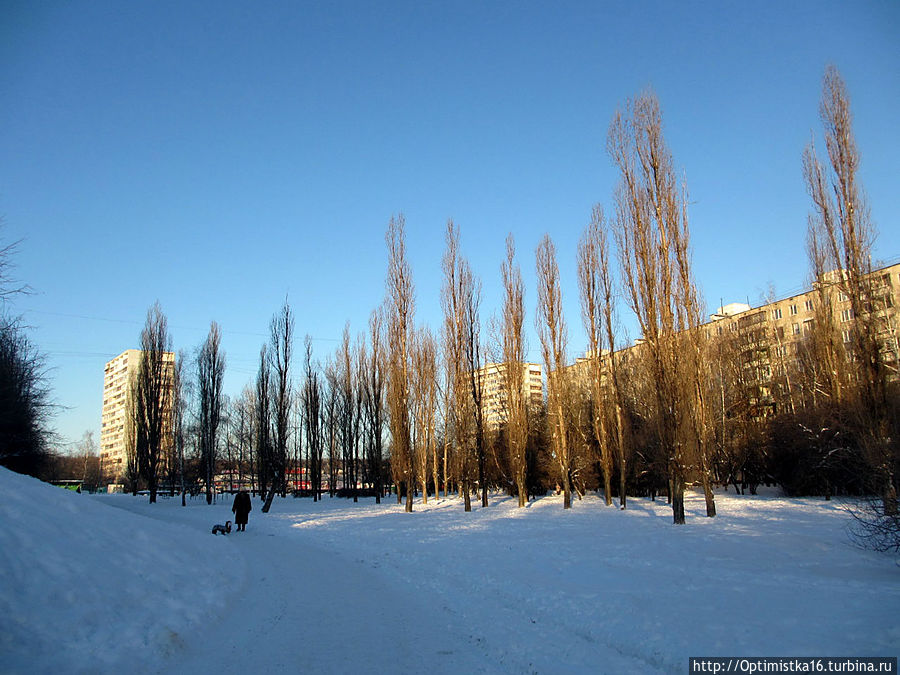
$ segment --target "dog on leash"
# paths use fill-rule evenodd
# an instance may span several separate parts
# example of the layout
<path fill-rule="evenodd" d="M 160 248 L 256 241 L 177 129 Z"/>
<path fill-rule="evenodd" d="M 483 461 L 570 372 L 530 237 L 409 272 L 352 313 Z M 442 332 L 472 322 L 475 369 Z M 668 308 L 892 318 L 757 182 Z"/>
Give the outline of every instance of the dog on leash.
<path fill-rule="evenodd" d="M 228 520 L 225 525 L 217 524 L 213 526 L 212 530 L 212 534 L 216 535 L 220 533 L 226 535 L 231 532 L 231 522 L 232 521 Z"/>

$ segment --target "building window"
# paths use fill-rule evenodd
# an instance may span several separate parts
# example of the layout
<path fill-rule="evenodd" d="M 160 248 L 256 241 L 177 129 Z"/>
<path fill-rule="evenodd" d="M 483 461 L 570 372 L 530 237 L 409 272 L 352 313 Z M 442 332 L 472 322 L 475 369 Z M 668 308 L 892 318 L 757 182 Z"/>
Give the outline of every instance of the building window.
<path fill-rule="evenodd" d="M 846 293 L 840 291 L 839 295 L 839 299 L 842 303 L 843 302 L 847 301 L 849 298 Z"/>
<path fill-rule="evenodd" d="M 773 318 L 777 320 L 782 318 L 782 312 L 781 308 L 777 308 L 773 310 Z"/>
<path fill-rule="evenodd" d="M 797 335 L 801 333 L 800 325 L 796 323 L 792 324 L 792 329 L 793 335 Z"/>
<path fill-rule="evenodd" d="M 796 315 L 797 313 L 797 305 L 795 304 L 791 304 L 790 307 L 790 315 Z"/>
<path fill-rule="evenodd" d="M 849 330 L 842 330 L 842 334 L 843 342 L 847 343 L 851 342 L 851 334 Z"/>
<path fill-rule="evenodd" d="M 813 311 L 813 301 L 809 299 L 805 301 L 805 307 L 806 311 Z"/>
<path fill-rule="evenodd" d="M 852 309 L 847 309 L 841 310 L 841 321 L 846 322 L 850 321 L 853 317 Z"/>

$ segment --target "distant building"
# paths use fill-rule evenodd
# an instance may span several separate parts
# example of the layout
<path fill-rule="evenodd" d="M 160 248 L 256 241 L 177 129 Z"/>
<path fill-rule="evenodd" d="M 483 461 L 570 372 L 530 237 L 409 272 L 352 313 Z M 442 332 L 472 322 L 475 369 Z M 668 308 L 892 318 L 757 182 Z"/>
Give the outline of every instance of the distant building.
<path fill-rule="evenodd" d="M 774 389 L 783 387 L 783 375 L 799 368 L 805 340 L 812 330 L 816 319 L 816 307 L 819 302 L 819 289 L 824 289 L 845 345 L 852 340 L 854 323 L 859 319 L 853 315 L 849 299 L 839 290 L 840 271 L 826 273 L 810 290 L 765 304 L 755 308 L 743 303 L 732 303 L 719 308 L 700 328 L 711 341 L 731 336 L 735 351 L 732 357 L 738 359 L 746 381 L 758 389 L 750 403 L 763 415 L 774 408 Z M 873 297 L 867 301 L 872 310 L 862 320 L 875 322 L 889 379 L 897 380 L 900 363 L 900 263 L 872 271 Z M 583 388 L 590 382 L 590 354 L 567 367 Z M 616 358 L 626 358 L 640 348 L 644 341 L 638 338 L 634 345 L 616 352 Z"/>
<path fill-rule="evenodd" d="M 477 375 L 481 382 L 483 389 L 483 399 L 484 419 L 486 428 L 495 430 L 505 423 L 508 416 L 506 404 L 505 385 L 507 363 L 488 363 L 477 371 Z M 540 407 L 543 400 L 543 390 L 541 365 L 536 363 L 521 363 L 520 366 L 523 370 L 523 392 L 527 403 L 534 407 Z"/>
<path fill-rule="evenodd" d="M 129 447 L 133 442 L 133 427 L 131 418 L 134 408 L 134 402 L 131 384 L 137 375 L 141 356 L 141 350 L 129 349 L 107 363 L 104 370 L 104 388 L 100 445 L 100 474 L 112 483 L 122 483 L 126 472 Z M 170 383 L 174 374 L 175 356 L 173 352 L 164 353 Z"/>

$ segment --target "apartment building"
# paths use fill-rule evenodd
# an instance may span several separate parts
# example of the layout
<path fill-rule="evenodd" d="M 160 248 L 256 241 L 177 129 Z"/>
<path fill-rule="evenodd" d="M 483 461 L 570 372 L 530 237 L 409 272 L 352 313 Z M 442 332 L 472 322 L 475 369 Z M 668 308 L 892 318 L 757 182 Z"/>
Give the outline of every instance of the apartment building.
<path fill-rule="evenodd" d="M 477 375 L 483 387 L 483 403 L 485 424 L 488 429 L 496 430 L 506 421 L 507 417 L 505 382 L 508 363 L 488 363 L 477 371 Z M 543 390 L 541 365 L 536 363 L 523 363 L 519 365 L 523 371 L 523 391 L 526 401 L 532 406 L 541 407 L 543 399 Z"/>
<path fill-rule="evenodd" d="M 131 383 L 137 374 L 141 356 L 141 350 L 129 349 L 105 364 L 104 373 L 104 388 L 100 442 L 100 459 L 101 475 L 113 483 L 122 483 L 127 465 L 127 451 L 131 426 L 130 419 L 134 406 Z M 164 357 L 170 380 L 174 373 L 175 356 L 173 352 L 165 352 Z"/>
<path fill-rule="evenodd" d="M 772 386 L 782 386 L 790 371 L 796 372 L 803 354 L 804 340 L 814 328 L 821 290 L 826 297 L 845 345 L 853 339 L 854 316 L 848 297 L 839 290 L 840 270 L 826 274 L 809 290 L 753 308 L 745 303 L 732 303 L 719 308 L 700 328 L 711 341 L 729 337 L 733 352 L 729 357 L 736 360 L 746 381 L 757 388 L 750 402 L 762 415 L 774 406 Z M 897 379 L 900 357 L 900 262 L 873 271 L 873 296 L 868 302 L 871 309 L 862 320 L 875 321 L 882 348 L 882 356 L 890 378 Z M 586 357 L 577 360 L 570 368 L 577 379 L 585 386 L 590 360 Z M 639 347 L 639 341 L 618 353 L 624 356 Z"/>
<path fill-rule="evenodd" d="M 869 309 L 864 317 L 855 317 L 849 298 L 840 290 L 841 270 L 826 273 L 810 290 L 757 307 L 730 305 L 719 309 L 703 327 L 709 339 L 732 335 L 737 348 L 734 356 L 738 358 L 748 381 L 758 385 L 759 404 L 764 405 L 771 396 L 771 387 L 797 369 L 803 354 L 804 340 L 814 328 L 820 303 L 823 295 L 841 334 L 841 340 L 846 346 L 852 341 L 856 320 L 874 322 L 889 378 L 896 379 L 898 375 L 898 329 L 900 322 L 900 264 L 894 264 L 872 271 L 872 297 L 866 301 Z"/>

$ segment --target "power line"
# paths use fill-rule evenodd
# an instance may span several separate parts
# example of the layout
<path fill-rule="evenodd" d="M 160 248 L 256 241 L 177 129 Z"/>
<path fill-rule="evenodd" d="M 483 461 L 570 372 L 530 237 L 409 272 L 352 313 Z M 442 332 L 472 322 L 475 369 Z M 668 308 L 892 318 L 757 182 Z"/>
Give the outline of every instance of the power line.
<path fill-rule="evenodd" d="M 112 323 L 120 323 L 134 325 L 142 325 L 142 322 L 129 319 L 122 319 L 85 315 L 81 314 L 30 309 L 28 312 L 41 315 L 46 315 Z M 222 327 L 222 330 L 225 335 L 239 335 L 268 338 L 270 334 L 251 331 L 232 330 Z M 171 327 L 176 330 L 195 331 L 202 331 L 207 329 L 194 326 L 174 325 Z M 342 342 L 337 338 L 327 338 L 310 336 L 311 341 L 324 342 Z"/>

